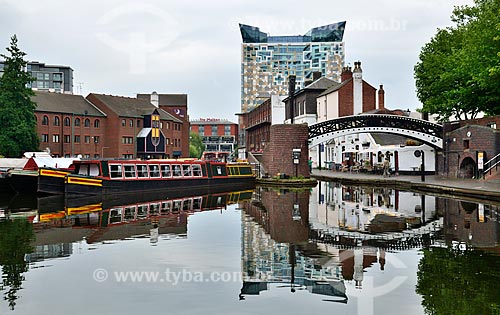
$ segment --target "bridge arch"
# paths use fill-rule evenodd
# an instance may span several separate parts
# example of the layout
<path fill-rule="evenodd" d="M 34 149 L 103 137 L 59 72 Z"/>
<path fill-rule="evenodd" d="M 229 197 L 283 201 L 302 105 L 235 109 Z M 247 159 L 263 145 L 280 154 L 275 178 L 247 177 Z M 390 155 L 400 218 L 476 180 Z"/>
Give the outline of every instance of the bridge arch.
<path fill-rule="evenodd" d="M 311 147 L 338 137 L 352 134 L 365 133 L 390 133 L 405 136 L 422 142 L 436 149 L 442 150 L 443 144 L 443 128 L 441 125 L 429 122 L 429 121 L 402 116 L 392 115 L 380 115 L 376 114 L 368 115 L 360 114 L 362 115 L 347 116 L 322 122 L 309 126 L 309 146 Z"/>

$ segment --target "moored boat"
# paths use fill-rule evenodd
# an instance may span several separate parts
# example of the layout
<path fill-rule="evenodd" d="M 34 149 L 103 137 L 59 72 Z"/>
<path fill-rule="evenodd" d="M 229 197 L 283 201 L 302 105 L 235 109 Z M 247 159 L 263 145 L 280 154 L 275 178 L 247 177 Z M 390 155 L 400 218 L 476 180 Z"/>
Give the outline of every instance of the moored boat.
<path fill-rule="evenodd" d="M 75 168 L 73 173 L 66 175 L 64 184 L 66 198 L 77 197 L 88 195 L 108 195 L 135 192 L 145 192 L 167 190 L 191 190 L 206 187 L 216 187 L 225 186 L 234 188 L 245 187 L 255 183 L 255 176 L 250 165 L 246 163 L 228 163 L 216 161 L 207 161 L 192 159 L 142 160 L 86 160 L 74 161 Z"/>

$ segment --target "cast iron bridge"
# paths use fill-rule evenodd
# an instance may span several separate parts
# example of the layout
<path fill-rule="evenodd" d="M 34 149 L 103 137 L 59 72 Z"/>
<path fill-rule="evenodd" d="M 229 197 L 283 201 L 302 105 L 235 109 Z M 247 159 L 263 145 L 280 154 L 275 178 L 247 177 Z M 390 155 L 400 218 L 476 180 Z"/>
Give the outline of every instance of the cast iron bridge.
<path fill-rule="evenodd" d="M 390 133 L 400 135 L 423 142 L 437 149 L 442 149 L 443 145 L 443 126 L 424 120 L 406 117 L 407 116 L 387 115 L 373 114 L 369 115 L 361 114 L 360 115 L 348 116 L 322 122 L 309 126 L 309 146 L 314 146 L 332 139 L 342 136 L 361 133 Z"/>

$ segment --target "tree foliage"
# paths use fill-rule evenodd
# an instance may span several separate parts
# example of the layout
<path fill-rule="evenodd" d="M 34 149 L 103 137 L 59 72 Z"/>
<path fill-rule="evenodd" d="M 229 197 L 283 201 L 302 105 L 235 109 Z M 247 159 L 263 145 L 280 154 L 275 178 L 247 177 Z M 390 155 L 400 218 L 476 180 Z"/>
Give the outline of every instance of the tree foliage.
<path fill-rule="evenodd" d="M 474 118 L 480 112 L 492 115 L 500 114 L 500 0 L 475 0 L 475 6 L 467 6 L 455 7 L 451 18 L 455 26 L 438 30 L 435 36 L 421 49 L 419 60 L 414 69 L 414 75 L 416 80 L 417 96 L 423 105 L 422 112 L 439 115 L 440 120 L 444 121 L 451 117 L 458 119 L 467 119 Z"/>
<path fill-rule="evenodd" d="M 0 154 L 9 157 L 19 157 L 26 151 L 37 151 L 39 147 L 39 140 L 36 129 L 36 123 L 34 112 L 36 105 L 31 99 L 33 92 L 28 86 L 34 79 L 25 71 L 27 63 L 23 58 L 26 54 L 17 47 L 17 38 L 15 34 L 11 39 L 10 47 L 6 48 L 10 56 L 0 54 L 5 59 L 3 76 L 0 79 Z"/>
<path fill-rule="evenodd" d="M 416 292 L 422 296 L 422 302 L 427 314 L 435 315 L 442 314 L 464 315 L 481 314 L 500 314 L 500 308 L 500 271 L 500 261 L 497 256 L 478 250 L 467 249 L 463 250 L 452 246 L 447 248 L 431 247 L 423 251 L 423 256 L 419 263 L 417 274 L 417 281 Z"/>
<path fill-rule="evenodd" d="M 202 144 L 202 139 L 200 135 L 198 133 L 190 132 L 189 152 L 190 156 L 196 158 L 200 158 L 202 153 L 203 153 L 205 147 L 203 143 Z"/>
<path fill-rule="evenodd" d="M 0 284 L 0 291 L 4 291 L 4 299 L 9 303 L 9 307 L 13 310 L 16 304 L 18 298 L 17 291 L 21 289 L 24 278 L 23 273 L 28 271 L 28 264 L 25 260 L 25 255 L 33 252 L 34 249 L 31 244 L 35 240 L 32 224 L 26 220 L 21 219 L 10 221 L 0 221 L 0 264 L 2 267 L 2 281 Z"/>

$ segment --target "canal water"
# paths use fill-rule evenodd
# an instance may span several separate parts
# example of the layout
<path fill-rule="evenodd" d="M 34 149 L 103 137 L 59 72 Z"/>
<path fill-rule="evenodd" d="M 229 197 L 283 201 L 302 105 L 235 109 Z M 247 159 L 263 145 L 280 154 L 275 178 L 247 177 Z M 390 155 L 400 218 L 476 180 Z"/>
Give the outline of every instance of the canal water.
<path fill-rule="evenodd" d="M 228 192 L 199 196 L 139 196 L 109 200 L 65 200 L 57 197 L 3 196 L 0 202 L 0 264 L 2 273 L 0 314 L 327 314 L 500 314 L 500 244 L 499 205 L 447 198 L 397 190 L 391 187 L 347 186 L 332 182 L 320 182 L 315 188 L 303 190 L 258 188 L 253 191 Z"/>

